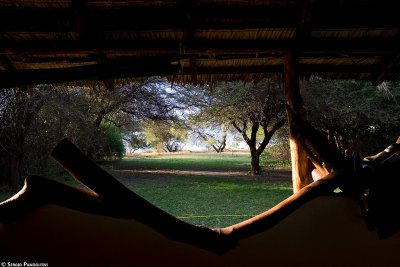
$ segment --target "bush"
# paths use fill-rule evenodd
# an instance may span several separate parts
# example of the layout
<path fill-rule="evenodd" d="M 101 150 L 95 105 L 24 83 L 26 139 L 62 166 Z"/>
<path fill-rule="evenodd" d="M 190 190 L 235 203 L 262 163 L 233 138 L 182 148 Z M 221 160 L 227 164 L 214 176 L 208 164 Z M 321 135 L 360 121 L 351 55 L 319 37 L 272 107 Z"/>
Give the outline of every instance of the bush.
<path fill-rule="evenodd" d="M 88 157 L 97 162 L 107 161 L 114 160 L 118 160 L 122 158 L 125 152 L 124 144 L 123 143 L 121 130 L 115 126 L 111 124 L 102 124 L 98 129 L 94 129 L 86 134 L 81 135 L 81 137 L 77 141 L 78 146 Z"/>
<path fill-rule="evenodd" d="M 261 164 L 265 165 L 272 168 L 276 168 L 289 167 L 290 165 L 291 160 L 290 155 L 290 147 L 288 143 L 281 143 L 273 145 L 267 147 L 265 151 L 261 154 L 260 159 Z"/>
<path fill-rule="evenodd" d="M 290 152 L 290 148 L 289 144 L 276 144 L 267 148 L 268 153 L 275 159 L 284 162 L 290 162 L 291 157 Z"/>
<path fill-rule="evenodd" d="M 261 153 L 260 159 L 261 163 L 266 165 L 270 167 L 289 167 L 291 159 L 290 148 L 288 129 L 287 126 L 284 126 L 275 133 L 272 144 L 268 146 L 262 154 Z"/>
<path fill-rule="evenodd" d="M 107 129 L 105 131 L 105 138 L 103 146 L 104 156 L 105 159 L 121 159 L 123 156 L 125 152 L 125 148 L 123 143 L 121 131 L 120 129 L 113 125 L 108 125 Z"/>

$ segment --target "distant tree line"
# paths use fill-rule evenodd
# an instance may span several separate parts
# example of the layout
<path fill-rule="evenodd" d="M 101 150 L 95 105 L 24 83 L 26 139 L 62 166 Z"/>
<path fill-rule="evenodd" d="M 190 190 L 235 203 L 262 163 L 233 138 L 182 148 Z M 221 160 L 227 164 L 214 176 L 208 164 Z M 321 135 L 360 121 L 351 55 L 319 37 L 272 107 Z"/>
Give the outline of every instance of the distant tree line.
<path fill-rule="evenodd" d="M 19 187 L 27 173 L 41 174 L 48 166 L 48 156 L 51 150 L 61 139 L 68 137 L 84 151 L 89 157 L 98 162 L 122 158 L 126 146 L 130 152 L 145 148 L 151 148 L 157 152 L 179 152 L 188 138 L 195 139 L 219 153 L 226 149 L 229 136 L 246 143 L 251 153 L 251 174 L 260 174 L 260 156 L 264 154 L 264 158 L 272 156 L 282 161 L 288 161 L 290 152 L 285 110 L 284 90 L 279 82 L 270 78 L 255 82 L 221 82 L 213 85 L 173 87 L 164 79 L 155 77 L 141 80 L 116 80 L 114 90 L 107 90 L 103 82 L 81 83 L 62 85 L 44 85 L 0 90 L 0 183 Z M 344 81 L 328 81 L 314 77 L 301 85 L 307 120 L 320 131 L 341 151 L 349 149 L 357 155 L 364 156 L 374 154 L 393 141 L 400 132 L 400 83 L 390 83 L 378 88 L 366 82 Z"/>

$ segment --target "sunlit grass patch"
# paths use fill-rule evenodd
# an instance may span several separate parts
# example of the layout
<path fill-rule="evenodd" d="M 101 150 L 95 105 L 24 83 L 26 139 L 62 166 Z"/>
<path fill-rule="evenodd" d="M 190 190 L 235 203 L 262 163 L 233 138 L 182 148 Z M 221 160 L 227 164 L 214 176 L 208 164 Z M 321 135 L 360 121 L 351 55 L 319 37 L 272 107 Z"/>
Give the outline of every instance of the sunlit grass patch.
<path fill-rule="evenodd" d="M 184 170 L 187 169 L 220 169 L 233 170 L 242 169 L 246 166 L 250 166 L 250 155 L 247 153 L 234 154 L 228 152 L 223 154 L 211 153 L 195 153 L 173 154 L 166 154 L 147 156 L 129 157 L 117 164 L 113 165 L 114 168 L 136 168 L 159 169 Z"/>

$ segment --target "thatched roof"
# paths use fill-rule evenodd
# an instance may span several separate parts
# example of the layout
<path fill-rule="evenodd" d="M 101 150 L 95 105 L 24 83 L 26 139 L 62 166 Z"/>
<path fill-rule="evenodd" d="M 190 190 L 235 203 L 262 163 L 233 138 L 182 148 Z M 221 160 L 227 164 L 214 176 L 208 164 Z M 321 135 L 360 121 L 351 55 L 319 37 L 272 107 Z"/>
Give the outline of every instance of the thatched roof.
<path fill-rule="evenodd" d="M 281 0 L 249 1 L 239 0 L 219 1 L 215 0 L 157 1 L 122 0 L 118 1 L 94 0 L 0 0 L 0 88 L 32 83 L 59 82 L 77 80 L 98 80 L 155 75 L 166 75 L 175 81 L 188 82 L 208 82 L 237 79 L 257 79 L 269 74 L 283 72 L 283 56 L 287 49 L 297 49 L 299 53 L 299 69 L 305 75 L 317 73 L 331 78 L 351 78 L 372 80 L 376 85 L 385 80 L 398 80 L 400 76 L 400 27 L 396 1 L 360 0 Z"/>

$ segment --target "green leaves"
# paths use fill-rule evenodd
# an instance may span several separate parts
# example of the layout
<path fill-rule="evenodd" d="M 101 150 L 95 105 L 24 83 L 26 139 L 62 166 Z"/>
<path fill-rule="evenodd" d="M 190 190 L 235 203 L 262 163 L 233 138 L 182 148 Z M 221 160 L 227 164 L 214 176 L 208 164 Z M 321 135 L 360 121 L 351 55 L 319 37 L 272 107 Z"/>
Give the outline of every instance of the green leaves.
<path fill-rule="evenodd" d="M 303 84 L 302 93 L 307 114 L 307 119 L 318 129 L 327 135 L 331 142 L 336 145 L 338 149 L 343 150 L 350 147 L 357 154 L 365 156 L 370 155 L 382 150 L 387 144 L 392 142 L 398 137 L 400 130 L 400 85 L 396 83 L 387 84 L 387 89 L 383 92 L 376 87 L 367 82 L 345 81 L 328 81 L 315 78 L 308 82 Z"/>
<path fill-rule="evenodd" d="M 174 152 L 182 150 L 182 145 L 187 137 L 187 130 L 182 124 L 174 122 L 166 121 L 155 121 L 147 120 L 142 122 L 142 129 L 145 135 L 150 147 L 151 147 L 159 152 L 165 151 L 166 152 Z"/>

